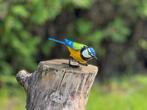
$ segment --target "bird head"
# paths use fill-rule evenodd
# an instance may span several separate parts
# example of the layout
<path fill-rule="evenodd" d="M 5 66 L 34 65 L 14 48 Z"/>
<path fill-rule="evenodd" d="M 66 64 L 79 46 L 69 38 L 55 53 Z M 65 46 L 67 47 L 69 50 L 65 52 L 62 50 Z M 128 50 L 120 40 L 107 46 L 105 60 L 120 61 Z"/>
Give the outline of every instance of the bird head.
<path fill-rule="evenodd" d="M 97 59 L 95 51 L 92 47 L 85 47 L 82 52 L 83 53 L 81 53 L 84 58 L 89 59 L 93 58 Z"/>

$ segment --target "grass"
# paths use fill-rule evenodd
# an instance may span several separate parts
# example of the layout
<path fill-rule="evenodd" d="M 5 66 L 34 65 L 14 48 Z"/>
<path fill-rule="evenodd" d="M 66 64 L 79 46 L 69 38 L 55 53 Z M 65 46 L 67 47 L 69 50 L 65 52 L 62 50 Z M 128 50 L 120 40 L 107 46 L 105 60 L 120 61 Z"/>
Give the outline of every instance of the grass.
<path fill-rule="evenodd" d="M 128 77 L 124 77 L 120 79 L 113 79 L 108 83 L 99 84 L 95 83 L 92 88 L 87 105 L 86 110 L 147 110 L 146 100 L 147 98 L 147 76 L 143 75 L 137 75 L 139 76 Z M 23 88 L 20 86 L 19 85 L 13 76 L 0 76 L 1 85 L 3 85 L 0 88 L 0 110 L 25 110 L 25 106 L 26 102 L 25 94 Z"/>
<path fill-rule="evenodd" d="M 23 88 L 20 87 L 15 79 L 15 77 L 11 76 L 0 76 L 0 79 L 2 87 L 0 89 L 0 110 L 25 110 L 25 94 Z"/>
<path fill-rule="evenodd" d="M 111 81 L 109 83 L 100 85 L 96 84 L 94 85 L 90 94 L 89 99 L 87 106 L 87 110 L 147 110 L 147 106 L 146 102 L 147 96 L 147 76 L 133 76 L 135 77 L 119 79 L 114 79 Z"/>

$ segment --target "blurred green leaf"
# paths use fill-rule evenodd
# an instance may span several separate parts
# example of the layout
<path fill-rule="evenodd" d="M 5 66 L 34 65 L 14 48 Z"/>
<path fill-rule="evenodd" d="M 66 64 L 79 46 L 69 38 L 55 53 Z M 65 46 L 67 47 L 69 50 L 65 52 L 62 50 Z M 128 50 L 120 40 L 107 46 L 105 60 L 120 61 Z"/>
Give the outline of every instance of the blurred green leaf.
<path fill-rule="evenodd" d="M 8 12 L 7 8 L 8 10 L 8 4 L 7 3 L 3 1 L 4 2 L 0 1 L 0 18 L 3 18 L 3 20 L 6 16 Z"/>
<path fill-rule="evenodd" d="M 44 23 L 49 19 L 51 20 L 56 17 L 59 13 L 61 9 L 61 1 L 56 0 L 52 1 L 50 1 L 50 0 L 45 3 L 46 2 L 35 0 L 33 0 L 32 3 L 33 7 L 31 7 L 33 11 L 31 19 L 32 21 L 37 23 L 40 24 Z"/>
<path fill-rule="evenodd" d="M 63 4 L 64 5 L 62 1 L 57 0 L 51 1 L 53 0 L 49 0 L 48 3 L 48 8 L 47 6 L 48 14 L 48 18 L 51 20 L 53 20 L 56 16 L 60 14 Z"/>
<path fill-rule="evenodd" d="M 146 18 L 147 16 L 147 1 L 146 0 L 142 0 L 142 3 L 141 1 L 136 10 L 141 17 Z"/>
<path fill-rule="evenodd" d="M 104 39 L 104 35 L 103 31 L 99 30 L 98 30 L 94 32 L 92 32 L 94 33 L 90 35 L 89 40 L 96 44 L 98 44 Z"/>
<path fill-rule="evenodd" d="M 85 8 L 89 8 L 92 4 L 92 0 L 72 0 L 73 4 L 76 6 L 82 8 L 80 7 Z"/>
<path fill-rule="evenodd" d="M 12 12 L 16 15 L 23 17 L 25 17 L 25 18 L 29 16 L 29 13 L 23 5 L 17 5 L 12 7 Z"/>
<path fill-rule="evenodd" d="M 36 9 L 36 10 L 32 15 L 31 20 L 36 23 L 39 24 L 41 24 L 45 22 L 48 18 L 48 13 L 47 9 L 42 8 L 44 7 L 40 7 Z"/>
<path fill-rule="evenodd" d="M 115 19 L 112 23 L 110 23 L 105 31 L 105 35 L 108 36 L 110 36 L 114 42 L 118 43 L 122 43 L 126 42 L 128 37 L 130 33 L 130 31 L 128 27 L 126 26 L 125 25 L 123 20 L 119 18 Z"/>
<path fill-rule="evenodd" d="M 90 21 L 82 19 L 78 19 L 76 23 L 77 23 L 77 28 L 76 28 L 80 35 L 85 35 L 91 33 L 93 25 Z"/>
<path fill-rule="evenodd" d="M 147 40 L 143 39 L 140 39 L 139 42 L 139 46 L 143 49 L 147 50 Z"/>
<path fill-rule="evenodd" d="M 0 74 L 6 75 L 10 75 L 13 74 L 13 70 L 11 65 L 5 62 L 2 62 L 1 60 L 0 67 L 0 71 L 1 69 Z"/>
<path fill-rule="evenodd" d="M 51 54 L 52 49 L 55 45 L 55 43 L 53 42 L 48 42 L 48 41 L 44 43 L 44 46 L 42 46 L 42 50 L 45 55 L 48 56 L 50 54 Z"/>

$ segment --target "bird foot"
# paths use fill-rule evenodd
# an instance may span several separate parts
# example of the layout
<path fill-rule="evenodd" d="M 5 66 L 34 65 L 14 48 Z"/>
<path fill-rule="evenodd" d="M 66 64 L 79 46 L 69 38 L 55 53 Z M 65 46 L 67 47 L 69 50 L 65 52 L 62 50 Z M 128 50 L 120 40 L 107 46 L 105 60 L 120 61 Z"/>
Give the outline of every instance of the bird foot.
<path fill-rule="evenodd" d="M 81 66 L 79 65 L 75 65 L 69 64 L 70 67 L 75 68 L 79 68 Z"/>
<path fill-rule="evenodd" d="M 76 68 L 80 67 L 79 63 L 77 61 L 73 60 L 69 60 L 69 66 L 75 68 Z"/>

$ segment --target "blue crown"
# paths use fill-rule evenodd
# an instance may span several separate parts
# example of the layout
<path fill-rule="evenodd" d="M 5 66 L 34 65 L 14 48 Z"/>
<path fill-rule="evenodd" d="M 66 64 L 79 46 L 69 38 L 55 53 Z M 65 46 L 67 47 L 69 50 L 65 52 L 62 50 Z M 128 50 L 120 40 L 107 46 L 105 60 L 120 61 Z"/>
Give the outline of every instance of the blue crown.
<path fill-rule="evenodd" d="M 89 50 L 90 55 L 97 59 L 95 50 L 91 47 L 88 47 L 88 52 Z"/>

